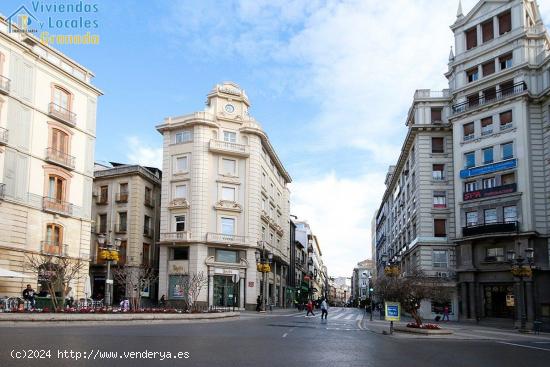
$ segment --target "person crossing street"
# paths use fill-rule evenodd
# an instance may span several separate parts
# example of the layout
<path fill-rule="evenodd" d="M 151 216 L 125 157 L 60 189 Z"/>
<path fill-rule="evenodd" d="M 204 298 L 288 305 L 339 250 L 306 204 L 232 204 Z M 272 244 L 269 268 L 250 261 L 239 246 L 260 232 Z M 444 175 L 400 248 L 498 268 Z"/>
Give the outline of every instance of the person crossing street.
<path fill-rule="evenodd" d="M 321 319 L 322 321 L 324 317 L 325 320 L 327 320 L 328 312 L 328 305 L 326 299 L 323 299 L 322 303 L 321 304 L 321 310 L 322 312 Z"/>

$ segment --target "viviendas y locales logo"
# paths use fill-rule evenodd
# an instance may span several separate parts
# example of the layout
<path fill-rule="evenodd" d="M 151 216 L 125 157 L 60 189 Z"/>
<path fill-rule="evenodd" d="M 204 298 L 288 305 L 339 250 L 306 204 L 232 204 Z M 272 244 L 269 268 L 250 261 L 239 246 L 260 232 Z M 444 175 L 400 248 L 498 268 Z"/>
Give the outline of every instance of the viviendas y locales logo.
<path fill-rule="evenodd" d="M 8 29 L 9 33 L 31 33 L 38 37 L 43 44 L 52 45 L 95 45 L 99 44 L 100 38 L 97 32 L 99 26 L 99 22 L 98 18 L 99 8 L 98 4 L 84 1 L 62 2 L 53 2 L 33 1 L 29 4 L 23 4 L 10 15 L 6 19 L 8 23 Z"/>

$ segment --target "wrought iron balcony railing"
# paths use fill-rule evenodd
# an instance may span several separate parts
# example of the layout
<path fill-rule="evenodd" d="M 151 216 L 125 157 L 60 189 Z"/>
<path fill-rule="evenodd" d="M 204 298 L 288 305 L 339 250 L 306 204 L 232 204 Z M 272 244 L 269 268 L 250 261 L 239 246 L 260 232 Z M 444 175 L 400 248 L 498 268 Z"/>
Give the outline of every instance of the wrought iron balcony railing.
<path fill-rule="evenodd" d="M 66 168 L 73 169 L 75 168 L 75 157 L 63 152 L 50 147 L 46 149 L 46 160 L 63 166 Z"/>
<path fill-rule="evenodd" d="M 465 101 L 452 106 L 452 113 L 455 114 L 461 113 L 485 104 L 491 103 L 495 101 L 501 100 L 510 96 L 520 94 L 527 91 L 527 84 L 524 82 L 521 82 L 502 88 L 495 93 L 492 93 L 485 96 L 469 98 Z"/>
<path fill-rule="evenodd" d="M 464 237 L 483 235 L 491 234 L 506 233 L 517 232 L 519 228 L 519 222 L 515 221 L 511 221 L 509 222 L 497 222 L 489 223 L 474 225 L 470 225 L 462 228 Z"/>
<path fill-rule="evenodd" d="M 76 114 L 67 109 L 52 102 L 49 104 L 49 108 L 48 112 L 50 116 L 73 127 L 76 125 Z"/>
<path fill-rule="evenodd" d="M 45 255 L 64 256 L 66 256 L 68 252 L 68 245 L 53 241 L 41 241 L 41 253 Z"/>
<path fill-rule="evenodd" d="M 68 216 L 73 214 L 73 204 L 54 198 L 47 197 L 43 197 L 43 210 L 46 211 Z"/>
<path fill-rule="evenodd" d="M 116 199 L 115 197 L 116 202 L 123 203 L 129 202 L 128 201 L 129 193 L 127 192 L 120 192 L 116 194 Z"/>

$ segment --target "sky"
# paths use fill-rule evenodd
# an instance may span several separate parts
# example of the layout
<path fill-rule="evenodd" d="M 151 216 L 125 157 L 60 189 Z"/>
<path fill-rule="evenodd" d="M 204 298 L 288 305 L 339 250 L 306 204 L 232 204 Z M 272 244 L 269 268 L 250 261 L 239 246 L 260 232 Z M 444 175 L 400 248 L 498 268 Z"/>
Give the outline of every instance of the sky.
<path fill-rule="evenodd" d="M 97 27 L 88 30 L 100 36 L 100 44 L 58 46 L 60 50 L 95 73 L 94 84 L 105 93 L 98 102 L 96 160 L 136 163 L 161 167 L 161 135 L 153 128 L 166 117 L 204 110 L 206 95 L 217 83 L 230 80 L 244 88 L 252 104 L 250 112 L 262 125 L 293 180 L 291 185 L 291 214 L 308 221 L 320 244 L 330 276 L 350 276 L 356 263 L 371 256 L 371 221 L 384 192 L 384 180 L 388 166 L 396 162 L 406 133 L 405 118 L 416 89 L 442 90 L 447 86 L 443 74 L 447 69 L 449 51 L 454 39 L 449 27 L 456 19 L 458 0 L 308 0 L 222 0 L 110 1 L 82 1 L 97 6 L 97 12 L 76 15 L 97 22 Z M 0 12 L 8 16 L 23 3 L 32 10 L 33 2 L 25 0 L 2 0 Z M 41 20 L 75 18 L 75 14 L 67 15 L 45 10 L 34 13 Z M 550 24 L 550 1 L 538 0 L 545 23 Z M 51 34 L 82 34 L 87 30 L 62 28 L 50 30 Z M 34 1 L 34 5 L 76 4 L 80 1 Z M 462 0 L 464 15 L 476 4 L 477 0 Z"/>

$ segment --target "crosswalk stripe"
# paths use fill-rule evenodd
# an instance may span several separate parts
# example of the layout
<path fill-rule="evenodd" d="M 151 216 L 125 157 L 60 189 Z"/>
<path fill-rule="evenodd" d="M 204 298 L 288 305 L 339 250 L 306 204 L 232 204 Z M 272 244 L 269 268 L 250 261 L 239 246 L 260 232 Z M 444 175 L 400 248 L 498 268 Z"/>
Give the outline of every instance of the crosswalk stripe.
<path fill-rule="evenodd" d="M 338 315 L 332 317 L 332 319 L 338 319 L 342 317 L 343 315 L 344 317 L 344 313 L 341 313 L 337 314 Z"/>
<path fill-rule="evenodd" d="M 346 316 L 345 319 L 346 320 L 350 320 L 353 316 L 353 314 L 350 314 Z"/>

